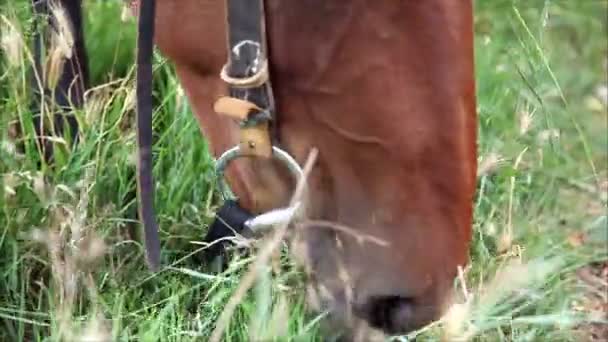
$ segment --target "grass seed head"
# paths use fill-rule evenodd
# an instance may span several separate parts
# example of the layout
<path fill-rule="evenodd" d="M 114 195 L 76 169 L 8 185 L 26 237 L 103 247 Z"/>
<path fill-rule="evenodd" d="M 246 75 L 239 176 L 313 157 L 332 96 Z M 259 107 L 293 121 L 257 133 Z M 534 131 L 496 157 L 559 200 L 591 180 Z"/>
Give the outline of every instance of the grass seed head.
<path fill-rule="evenodd" d="M 18 67 L 21 65 L 23 58 L 23 54 L 24 44 L 22 34 L 17 30 L 16 26 L 3 16 L 2 19 L 2 23 L 0 27 L 0 44 L 2 51 L 3 51 L 9 66 L 14 67 Z"/>

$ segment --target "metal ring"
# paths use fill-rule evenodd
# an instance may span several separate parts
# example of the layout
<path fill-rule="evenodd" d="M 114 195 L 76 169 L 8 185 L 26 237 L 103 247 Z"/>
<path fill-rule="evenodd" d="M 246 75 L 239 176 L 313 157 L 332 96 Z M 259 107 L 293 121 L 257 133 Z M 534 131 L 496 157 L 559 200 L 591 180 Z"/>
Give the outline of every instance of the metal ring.
<path fill-rule="evenodd" d="M 239 144 L 223 153 L 217 160 L 216 165 L 216 174 L 219 190 L 224 200 L 233 199 L 233 200 L 237 198 L 229 191 L 224 179 L 224 170 L 231 161 L 241 157 L 252 157 L 250 156 L 241 154 L 241 150 Z M 290 154 L 275 146 L 272 146 L 272 155 L 276 158 L 284 163 L 290 171 L 290 172 L 296 176 L 296 181 L 299 181 L 303 176 L 303 171 L 295 159 Z"/>
<path fill-rule="evenodd" d="M 261 86 L 268 81 L 269 77 L 268 62 L 269 61 L 265 60 L 260 69 L 254 75 L 247 77 L 240 78 L 229 76 L 227 69 L 229 65 L 225 64 L 222 68 L 220 74 L 220 78 L 225 82 L 231 86 L 237 88 L 243 89 L 247 89 L 256 88 Z"/>

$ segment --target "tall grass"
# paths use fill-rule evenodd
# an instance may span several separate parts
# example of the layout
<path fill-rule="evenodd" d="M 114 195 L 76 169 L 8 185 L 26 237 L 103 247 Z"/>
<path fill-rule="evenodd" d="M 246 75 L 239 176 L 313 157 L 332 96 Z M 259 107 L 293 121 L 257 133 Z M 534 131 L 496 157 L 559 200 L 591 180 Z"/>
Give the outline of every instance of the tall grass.
<path fill-rule="evenodd" d="M 171 265 L 153 276 L 145 268 L 142 241 L 135 226 L 134 53 L 134 22 L 120 23 L 121 1 L 86 0 L 86 30 L 94 88 L 88 92 L 85 107 L 74 112 L 83 129 L 80 144 L 71 150 L 67 141 L 55 140 L 61 154 L 52 167 L 45 166 L 34 143 L 27 68 L 31 65 L 31 15 L 27 1 L 2 1 L 0 20 L 2 51 L 0 58 L 0 175 L 0 340 L 140 340 L 185 341 L 207 340 L 252 259 L 236 259 L 225 273 L 213 274 L 196 259 L 196 252 L 217 204 L 213 194 L 213 161 L 171 65 L 160 55 L 155 56 L 155 178 L 157 182 L 156 206 L 160 222 L 164 265 Z M 579 341 L 606 332 L 606 269 L 608 261 L 606 203 L 608 156 L 607 123 L 608 49 L 606 42 L 608 4 L 603 0 L 559 1 L 477 0 L 476 5 L 476 73 L 478 93 L 480 171 L 475 206 L 474 242 L 470 251 L 471 263 L 455 282 L 455 303 L 443 319 L 418 332 L 391 338 L 399 342 L 415 336 L 421 340 L 530 341 Z M 306 312 L 300 271 L 282 254 L 283 270 L 276 274 L 267 269 L 237 307 L 225 332 L 225 341 L 264 340 L 322 340 L 319 330 L 321 316 Z M 22 126 L 21 135 L 14 132 L 15 122 Z"/>

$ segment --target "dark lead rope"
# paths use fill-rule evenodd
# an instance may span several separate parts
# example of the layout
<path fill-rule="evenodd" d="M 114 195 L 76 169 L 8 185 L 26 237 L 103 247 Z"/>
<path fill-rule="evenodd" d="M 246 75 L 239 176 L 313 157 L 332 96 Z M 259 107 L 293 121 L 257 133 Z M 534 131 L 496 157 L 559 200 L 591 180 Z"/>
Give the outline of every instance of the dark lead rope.
<path fill-rule="evenodd" d="M 137 178 L 139 201 L 139 215 L 143 222 L 146 255 L 149 268 L 153 271 L 158 271 L 160 264 L 160 243 L 154 209 L 154 183 L 152 173 L 153 168 L 152 151 L 152 59 L 154 44 L 154 23 L 156 7 L 156 0 L 140 0 L 139 12 L 137 48 L 137 82 L 136 86 L 137 100 L 137 124 L 138 154 L 138 174 Z"/>

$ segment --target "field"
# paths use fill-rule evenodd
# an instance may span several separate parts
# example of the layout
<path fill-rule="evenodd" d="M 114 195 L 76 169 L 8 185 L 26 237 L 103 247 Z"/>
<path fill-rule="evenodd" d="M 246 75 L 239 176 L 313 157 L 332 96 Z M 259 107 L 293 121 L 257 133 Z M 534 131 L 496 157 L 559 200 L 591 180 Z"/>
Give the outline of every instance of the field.
<path fill-rule="evenodd" d="M 240 259 L 222 274 L 214 274 L 194 257 L 218 203 L 213 195 L 213 162 L 171 65 L 160 55 L 155 56 L 155 178 L 157 182 L 156 204 L 163 246 L 163 270 L 154 276 L 146 269 L 141 237 L 133 220 L 137 207 L 135 196 L 134 57 L 135 28 L 133 19 L 121 20 L 122 1 L 85 0 L 87 45 L 93 84 L 84 107 L 75 112 L 83 129 L 78 147 L 69 150 L 70 142 L 56 138 L 57 157 L 54 166 L 44 165 L 33 142 L 28 68 L 31 64 L 31 13 L 26 0 L 0 0 L 0 180 L 0 341 L 206 341 L 252 260 Z M 608 215 L 608 0 L 476 0 L 476 70 L 479 122 L 479 174 L 471 262 L 454 285 L 458 300 L 442 320 L 408 336 L 393 337 L 395 341 L 469 340 L 474 341 L 598 341 L 608 339 Z M 265 271 L 237 308 L 225 332 L 226 341 L 265 340 L 320 341 L 319 317 L 305 311 L 300 271 L 285 258 L 283 272 L 273 275 Z M 21 135 L 14 129 L 20 123 Z"/>

